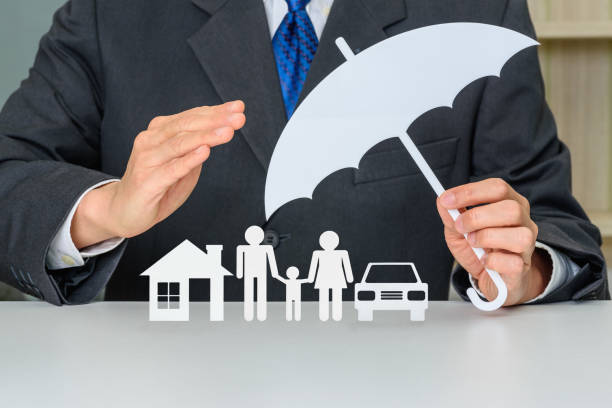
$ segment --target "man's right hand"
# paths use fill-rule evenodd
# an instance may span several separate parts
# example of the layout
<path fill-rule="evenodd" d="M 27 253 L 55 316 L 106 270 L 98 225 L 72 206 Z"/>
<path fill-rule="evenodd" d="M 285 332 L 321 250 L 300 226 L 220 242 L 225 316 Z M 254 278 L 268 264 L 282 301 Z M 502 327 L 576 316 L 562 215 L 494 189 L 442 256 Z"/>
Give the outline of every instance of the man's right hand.
<path fill-rule="evenodd" d="M 147 129 L 136 137 L 126 171 L 120 181 L 108 184 L 89 192 L 80 202 L 71 224 L 71 235 L 76 247 L 80 249 L 116 237 L 132 237 L 141 234 L 169 216 L 185 202 L 197 184 L 203 163 L 208 159 L 212 147 L 229 142 L 233 137 L 234 131 L 243 127 L 246 121 L 243 101 L 234 101 L 219 106 L 195 108 L 175 115 L 154 118 Z"/>

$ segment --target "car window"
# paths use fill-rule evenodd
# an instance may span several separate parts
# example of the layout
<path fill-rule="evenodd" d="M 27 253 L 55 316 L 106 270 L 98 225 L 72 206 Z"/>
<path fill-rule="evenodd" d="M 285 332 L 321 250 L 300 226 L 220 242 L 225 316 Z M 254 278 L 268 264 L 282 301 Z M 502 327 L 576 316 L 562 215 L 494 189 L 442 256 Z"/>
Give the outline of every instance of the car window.
<path fill-rule="evenodd" d="M 416 283 L 417 281 L 416 275 L 413 269 L 412 265 L 406 264 L 399 265 L 391 264 L 375 264 L 371 266 L 365 282 L 372 283 Z"/>

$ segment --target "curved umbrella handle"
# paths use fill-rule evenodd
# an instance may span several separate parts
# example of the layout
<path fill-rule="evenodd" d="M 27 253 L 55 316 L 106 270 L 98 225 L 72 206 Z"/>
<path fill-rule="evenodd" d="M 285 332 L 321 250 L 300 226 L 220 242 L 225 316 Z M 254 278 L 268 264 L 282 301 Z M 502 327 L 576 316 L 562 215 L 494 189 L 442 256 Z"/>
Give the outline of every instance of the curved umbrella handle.
<path fill-rule="evenodd" d="M 489 269 L 485 269 L 493 281 L 498 291 L 497 298 L 491 302 L 483 301 L 474 288 L 467 289 L 467 295 L 475 307 L 484 311 L 493 311 L 499 309 L 505 302 L 507 298 L 507 288 L 505 283 L 497 272 Z M 431 168 L 425 160 L 412 140 L 406 133 L 397 137 L 404 145 L 419 168 L 437 195 L 439 196 L 443 194 L 445 190 Z M 478 259 L 482 259 L 485 253 L 482 248 L 476 248 L 472 248 Z M 454 221 L 458 218 L 460 214 L 458 210 L 450 210 L 448 211 Z M 467 234 L 465 236 L 467 240 Z"/>
<path fill-rule="evenodd" d="M 468 288 L 466 293 L 472 303 L 479 309 L 485 311 L 493 311 L 498 309 L 503 306 L 507 298 L 507 288 L 505 283 L 497 272 L 493 270 L 489 269 L 485 269 L 493 281 L 498 291 L 498 295 L 496 299 L 490 302 L 484 301 L 482 300 L 474 288 Z"/>
<path fill-rule="evenodd" d="M 474 288 L 468 288 L 466 294 L 474 305 L 474 306 L 483 311 L 493 311 L 498 309 L 503 306 L 507 298 L 507 287 L 497 271 L 486 268 L 485 269 L 497 288 L 498 292 L 496 299 L 490 302 L 483 301 Z M 482 248 L 476 248 L 472 247 L 472 249 L 478 258 L 481 259 L 485 253 Z M 458 210 L 455 214 L 449 211 L 454 220 L 459 214 Z"/>
<path fill-rule="evenodd" d="M 483 301 L 474 288 L 468 288 L 466 293 L 473 305 L 479 309 L 485 311 L 493 311 L 498 309 L 503 306 L 507 298 L 508 290 L 507 292 L 507 287 L 498 272 L 487 268 L 484 268 L 494 283 L 498 291 L 498 295 L 492 302 Z M 485 254 L 485 251 L 481 248 L 472 247 L 473 251 L 480 261 Z M 460 214 L 458 210 L 450 210 L 448 212 L 455 221 Z M 467 234 L 464 235 L 467 241 Z"/>

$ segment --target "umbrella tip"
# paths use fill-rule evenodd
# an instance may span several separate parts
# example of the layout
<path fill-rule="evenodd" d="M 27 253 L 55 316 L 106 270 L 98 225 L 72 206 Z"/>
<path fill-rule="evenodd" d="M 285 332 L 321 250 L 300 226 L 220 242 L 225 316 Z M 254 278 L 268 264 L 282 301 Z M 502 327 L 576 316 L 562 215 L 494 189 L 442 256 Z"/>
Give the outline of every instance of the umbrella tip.
<path fill-rule="evenodd" d="M 342 37 L 338 37 L 335 41 L 335 43 L 347 61 L 354 57 L 355 55 L 344 38 Z"/>

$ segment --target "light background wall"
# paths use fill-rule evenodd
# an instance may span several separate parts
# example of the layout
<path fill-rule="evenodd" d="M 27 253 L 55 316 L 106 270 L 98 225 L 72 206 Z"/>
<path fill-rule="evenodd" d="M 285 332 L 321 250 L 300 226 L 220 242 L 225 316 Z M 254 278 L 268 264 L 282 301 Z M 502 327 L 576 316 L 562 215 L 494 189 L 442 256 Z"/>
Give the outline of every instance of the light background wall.
<path fill-rule="evenodd" d="M 540 52 L 548 99 L 557 119 L 560 137 L 568 144 L 572 153 L 573 165 L 573 184 L 574 192 L 604 236 L 604 249 L 607 259 L 612 260 L 612 109 L 612 0 L 528 0 L 542 45 Z M 3 0 L 0 6 L 0 106 L 26 76 L 31 65 L 41 36 L 50 27 L 52 14 L 66 0 Z M 0 284 L 0 299 L 15 295 L 8 295 Z"/>
<path fill-rule="evenodd" d="M 19 85 L 21 81 L 27 77 L 28 70 L 32 64 L 40 38 L 51 27 L 52 15 L 67 0 L 1 0 L 0 5 L 0 106 L 4 105 L 7 98 Z"/>
<path fill-rule="evenodd" d="M 573 191 L 595 224 L 600 228 L 604 240 L 603 249 L 609 265 L 612 260 L 612 44 L 612 0 L 528 0 L 538 35 L 542 44 L 540 54 L 544 78 L 547 86 L 547 98 L 555 115 L 559 129 L 559 136 L 569 147 L 572 155 Z"/>

